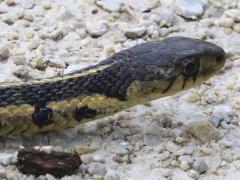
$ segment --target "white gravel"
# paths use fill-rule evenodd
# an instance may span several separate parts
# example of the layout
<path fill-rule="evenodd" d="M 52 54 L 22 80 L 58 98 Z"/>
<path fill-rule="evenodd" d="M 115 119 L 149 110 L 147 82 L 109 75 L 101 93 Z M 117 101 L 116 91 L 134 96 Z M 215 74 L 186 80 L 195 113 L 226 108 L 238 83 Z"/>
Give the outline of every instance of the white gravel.
<path fill-rule="evenodd" d="M 166 37 L 178 35 L 203 39 L 216 43 L 225 49 L 228 59 L 224 70 L 217 76 L 200 86 L 173 96 L 154 101 L 146 105 L 140 105 L 110 117 L 85 124 L 72 129 L 28 136 L 13 136 L 1 138 L 0 145 L 0 179 L 36 179 L 36 177 L 21 174 L 16 168 L 16 152 L 21 146 L 32 147 L 50 152 L 54 150 L 80 153 L 83 163 L 76 174 L 62 178 L 66 180 L 87 179 L 105 179 L 109 180 L 146 179 L 152 180 L 167 179 L 234 179 L 240 175 L 240 79 L 239 75 L 240 67 L 240 3 L 236 0 L 203 0 L 199 1 L 191 0 L 146 0 L 142 1 L 122 0 L 111 1 L 111 0 L 68 1 L 44 0 L 35 1 L 31 0 L 5 0 L 0 2 L 0 82 L 17 81 L 50 77 L 74 72 L 80 69 L 96 63 L 119 51 L 147 41 L 160 40 Z M 50 175 L 38 177 L 38 179 L 56 179 Z"/>

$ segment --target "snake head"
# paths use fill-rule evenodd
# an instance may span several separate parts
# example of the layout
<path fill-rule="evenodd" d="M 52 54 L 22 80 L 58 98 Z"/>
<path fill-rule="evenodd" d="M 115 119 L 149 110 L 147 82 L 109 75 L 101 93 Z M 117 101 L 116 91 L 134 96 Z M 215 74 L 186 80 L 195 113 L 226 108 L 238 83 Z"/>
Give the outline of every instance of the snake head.
<path fill-rule="evenodd" d="M 159 93 L 164 94 L 168 92 L 166 95 L 170 95 L 184 89 L 190 88 L 194 85 L 199 84 L 205 81 L 213 76 L 217 74 L 224 65 L 226 60 L 224 50 L 220 47 L 212 43 L 206 41 L 184 37 L 174 36 L 176 37 L 170 37 L 158 42 L 153 42 L 147 43 L 133 47 L 130 51 L 134 56 L 134 61 L 136 61 L 139 65 L 135 72 L 134 77 L 141 85 L 141 89 L 144 89 L 144 86 L 148 86 L 148 87 L 145 93 L 150 93 L 149 91 L 159 94 Z"/>

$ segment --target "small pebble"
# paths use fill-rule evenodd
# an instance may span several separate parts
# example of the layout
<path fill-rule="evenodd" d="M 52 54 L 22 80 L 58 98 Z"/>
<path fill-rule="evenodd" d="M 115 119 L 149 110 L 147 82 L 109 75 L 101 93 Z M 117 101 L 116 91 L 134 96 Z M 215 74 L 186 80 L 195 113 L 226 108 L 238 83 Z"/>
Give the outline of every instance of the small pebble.
<path fill-rule="evenodd" d="M 124 35 L 129 38 L 133 39 L 142 37 L 146 30 L 146 29 L 143 25 L 142 27 L 138 27 L 127 29 L 124 30 Z"/>
<path fill-rule="evenodd" d="M 234 24 L 233 29 L 235 32 L 240 33 L 240 23 L 236 24 Z"/>
<path fill-rule="evenodd" d="M 240 10 L 238 9 L 229 9 L 225 11 L 226 16 L 230 17 L 231 18 L 236 22 L 240 22 Z"/>
<path fill-rule="evenodd" d="M 195 179 L 199 179 L 199 173 L 196 171 L 192 169 L 189 171 L 189 176 Z"/>
<path fill-rule="evenodd" d="M 15 0 L 5 0 L 5 3 L 9 6 L 14 6 L 16 4 Z"/>
<path fill-rule="evenodd" d="M 213 126 L 218 127 L 219 127 L 220 123 L 224 120 L 222 116 L 217 114 L 216 115 L 212 115 L 208 120 Z"/>
<path fill-rule="evenodd" d="M 201 174 L 205 173 L 208 169 L 208 167 L 205 161 L 200 159 L 201 160 L 195 160 L 193 164 L 193 169 L 195 170 L 200 174 Z"/>
<path fill-rule="evenodd" d="M 159 170 L 160 174 L 164 177 L 168 177 L 171 176 L 172 172 L 172 170 L 170 169 L 164 168 L 160 168 Z"/>
<path fill-rule="evenodd" d="M 119 180 L 120 178 L 120 177 L 117 173 L 117 172 L 110 170 L 109 169 L 104 178 L 104 180 Z"/>
<path fill-rule="evenodd" d="M 234 21 L 230 18 L 224 17 L 220 19 L 219 18 L 218 23 L 219 25 L 226 28 L 230 28 L 234 25 Z"/>
<path fill-rule="evenodd" d="M 110 143 L 106 146 L 106 150 L 109 152 L 116 154 L 120 156 L 123 156 L 129 154 L 129 152 L 130 152 L 132 148 L 131 145 L 130 145 L 127 143 L 123 141 L 114 141 Z"/>
<path fill-rule="evenodd" d="M 180 164 L 180 168 L 185 171 L 186 171 L 190 168 L 189 164 L 185 161 L 181 161 Z"/>
<path fill-rule="evenodd" d="M 96 149 L 92 147 L 79 145 L 75 145 L 74 147 L 74 151 L 78 154 L 80 155 L 90 153 L 96 151 Z"/>
<path fill-rule="evenodd" d="M 94 156 L 93 154 L 93 161 L 95 162 L 99 162 L 104 163 L 105 161 L 104 156 L 99 154 L 95 154 Z"/>
<path fill-rule="evenodd" d="M 90 175 L 102 175 L 102 176 L 106 174 L 106 172 L 107 172 L 105 167 L 102 163 L 96 162 L 92 162 L 94 163 L 90 163 L 88 168 L 87 171 L 88 171 Z"/>
<path fill-rule="evenodd" d="M 172 153 L 175 153 L 179 148 L 177 145 L 170 141 L 168 142 L 167 143 L 165 147 L 166 149 L 167 150 Z"/>
<path fill-rule="evenodd" d="M 177 14 L 182 16 L 186 18 L 194 19 L 194 20 L 196 19 L 203 14 L 204 10 L 204 5 L 201 1 L 197 0 L 176 0 L 173 7 L 175 11 Z"/>
<path fill-rule="evenodd" d="M 66 66 L 65 62 L 60 59 L 54 59 L 46 57 L 44 59 L 44 63 L 51 67 L 61 68 L 65 68 Z"/>
<path fill-rule="evenodd" d="M 98 6 L 99 6 L 103 9 L 110 12 L 119 12 L 121 7 L 121 6 L 120 2 L 116 1 L 108 0 L 97 0 L 96 3 Z"/>
<path fill-rule="evenodd" d="M 53 149 L 53 147 L 51 146 L 42 146 L 40 149 L 40 151 L 43 151 L 49 154 L 52 153 Z"/>
<path fill-rule="evenodd" d="M 104 178 L 104 176 L 96 174 L 94 174 L 92 178 L 94 179 L 92 180 L 103 180 Z"/>
<path fill-rule="evenodd" d="M 0 153 L 0 164 L 6 166 L 11 164 L 13 157 L 14 159 L 14 154 L 8 153 Z"/>
<path fill-rule="evenodd" d="M 0 61 L 7 60 L 8 60 L 8 59 L 10 56 L 10 52 L 7 46 L 5 45 L 0 45 Z"/>
<path fill-rule="evenodd" d="M 61 40 L 64 36 L 62 31 L 60 30 L 56 30 L 52 32 L 51 33 L 49 37 L 54 40 L 57 41 L 57 40 Z"/>
<path fill-rule="evenodd" d="M 161 153 L 160 153 L 158 157 L 159 161 L 163 161 L 167 159 L 168 157 L 169 159 L 170 153 L 169 151 L 165 151 Z"/>
<path fill-rule="evenodd" d="M 99 37 L 106 33 L 107 32 L 109 28 L 107 24 L 103 22 L 93 23 L 92 21 L 91 23 L 87 23 L 86 26 L 86 30 L 90 36 L 94 37 L 95 38 Z"/>

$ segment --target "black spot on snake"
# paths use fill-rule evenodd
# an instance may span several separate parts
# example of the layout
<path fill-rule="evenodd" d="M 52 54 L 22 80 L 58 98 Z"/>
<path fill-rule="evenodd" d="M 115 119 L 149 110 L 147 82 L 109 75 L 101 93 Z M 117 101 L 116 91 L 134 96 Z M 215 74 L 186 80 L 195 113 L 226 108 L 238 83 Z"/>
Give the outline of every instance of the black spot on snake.
<path fill-rule="evenodd" d="M 36 109 L 33 115 L 32 116 L 33 122 L 38 126 L 41 128 L 41 127 L 52 124 L 54 121 L 52 120 L 53 116 L 53 110 L 49 108 L 42 106 L 44 107 L 38 107 L 34 108 Z"/>
<path fill-rule="evenodd" d="M 76 109 L 74 113 L 74 117 L 77 121 L 81 121 L 83 119 L 93 118 L 95 117 L 97 113 L 96 110 L 91 109 L 86 106 L 80 108 L 76 108 Z"/>

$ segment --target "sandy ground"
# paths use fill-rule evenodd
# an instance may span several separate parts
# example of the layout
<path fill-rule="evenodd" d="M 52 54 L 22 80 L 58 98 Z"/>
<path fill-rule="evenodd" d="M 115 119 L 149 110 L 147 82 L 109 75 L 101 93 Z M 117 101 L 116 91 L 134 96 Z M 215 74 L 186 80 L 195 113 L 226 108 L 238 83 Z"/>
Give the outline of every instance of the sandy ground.
<path fill-rule="evenodd" d="M 28 136 L 13 136 L 1 138 L 0 147 L 0 179 L 56 179 L 50 175 L 37 177 L 23 175 L 16 168 L 16 152 L 22 146 L 29 147 L 33 146 L 48 151 L 54 150 L 80 153 L 83 163 L 75 175 L 63 177 L 62 179 L 67 180 L 89 179 L 124 180 L 146 179 L 151 180 L 172 179 L 177 180 L 204 179 L 237 179 L 240 174 L 240 60 L 240 3 L 236 0 L 145 0 L 141 1 L 127 0 L 92 0 L 84 1 L 78 0 L 52 1 L 36 0 L 6 0 L 0 2 L 0 82 L 25 80 L 50 77 L 65 74 L 98 62 L 119 51 L 147 41 L 160 40 L 166 37 L 178 35 L 208 40 L 224 48 L 227 54 L 227 61 L 226 65 L 219 75 L 200 86 L 173 96 L 154 101 L 146 105 L 141 105 L 107 118 L 84 124 L 73 129 Z"/>

